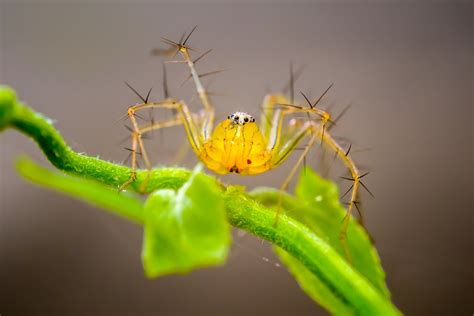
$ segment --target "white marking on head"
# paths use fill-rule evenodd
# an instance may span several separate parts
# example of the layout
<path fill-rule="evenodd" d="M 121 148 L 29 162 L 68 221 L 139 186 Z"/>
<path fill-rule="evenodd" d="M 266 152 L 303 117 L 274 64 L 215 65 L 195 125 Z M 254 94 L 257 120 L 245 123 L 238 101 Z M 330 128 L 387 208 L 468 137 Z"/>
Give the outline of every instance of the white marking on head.
<path fill-rule="evenodd" d="M 247 123 L 250 123 L 255 122 L 255 118 L 247 113 L 243 112 L 234 112 L 234 113 L 228 116 L 228 119 L 232 121 L 235 124 L 243 125 Z"/>

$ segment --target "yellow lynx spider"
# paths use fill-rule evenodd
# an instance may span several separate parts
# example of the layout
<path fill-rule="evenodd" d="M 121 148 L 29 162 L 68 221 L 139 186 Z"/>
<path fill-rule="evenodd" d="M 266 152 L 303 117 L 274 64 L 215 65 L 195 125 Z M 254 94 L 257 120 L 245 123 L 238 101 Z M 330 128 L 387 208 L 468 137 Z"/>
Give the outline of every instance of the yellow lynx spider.
<path fill-rule="evenodd" d="M 354 206 L 358 209 L 357 198 L 359 186 L 366 187 L 360 180 L 366 174 L 361 174 L 349 155 L 350 147 L 346 152 L 331 135 L 329 131 L 334 124 L 329 113 L 316 107 L 331 86 L 314 102 L 310 102 L 308 98 L 301 92 L 310 107 L 293 104 L 293 92 L 290 100 L 282 94 L 267 95 L 263 101 L 263 112 L 259 126 L 254 117 L 244 112 L 234 112 L 214 128 L 215 111 L 210 99 L 210 94 L 204 87 L 194 64 L 210 51 L 193 60 L 190 54 L 191 49 L 186 44 L 195 27 L 183 41 L 184 35 L 178 43 L 162 38 L 164 42 L 170 45 L 173 56 L 180 55 L 182 59 L 170 62 L 187 64 L 203 109 L 197 113 L 192 113 L 184 101 L 171 98 L 165 95 L 165 99 L 159 102 L 148 102 L 148 96 L 144 99 L 132 88 L 143 102 L 129 107 L 127 113 L 132 125 L 131 131 L 132 135 L 131 161 L 132 171 L 130 179 L 120 187 L 121 191 L 136 179 L 137 155 L 140 154 L 147 169 L 151 171 L 151 164 L 141 136 L 151 131 L 183 124 L 189 142 L 194 152 L 207 168 L 218 174 L 236 173 L 242 175 L 256 175 L 277 167 L 282 164 L 304 139 L 308 140 L 295 164 L 280 188 L 286 190 L 299 167 L 303 162 L 309 151 L 319 140 L 330 148 L 348 169 L 350 173 L 352 184 L 346 194 L 351 192 L 346 215 L 341 227 L 340 238 L 349 259 L 349 255 L 345 239 L 350 217 Z M 136 112 L 152 108 L 159 108 L 172 110 L 173 115 L 171 119 L 155 122 L 145 126 L 139 126 Z M 287 122 L 283 119 L 287 117 L 292 118 Z"/>

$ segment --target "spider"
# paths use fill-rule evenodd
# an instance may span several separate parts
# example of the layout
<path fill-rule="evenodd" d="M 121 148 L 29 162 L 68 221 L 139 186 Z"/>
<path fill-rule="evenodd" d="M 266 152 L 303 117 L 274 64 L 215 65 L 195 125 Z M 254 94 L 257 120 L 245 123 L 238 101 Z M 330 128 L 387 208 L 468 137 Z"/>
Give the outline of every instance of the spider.
<path fill-rule="evenodd" d="M 337 120 L 332 121 L 330 113 L 316 107 L 332 85 L 315 101 L 311 102 L 303 92 L 301 94 L 309 106 L 296 105 L 293 100 L 293 88 L 290 99 L 282 94 L 267 95 L 263 101 L 263 111 L 259 126 L 254 116 L 244 112 L 234 112 L 214 127 L 215 112 L 210 98 L 211 94 L 203 86 L 200 78 L 208 74 L 198 74 L 194 64 L 211 51 L 206 52 L 196 59 L 191 59 L 191 48 L 186 45 L 196 26 L 186 37 L 182 36 L 179 43 L 162 37 L 162 40 L 171 47 L 166 50 L 156 49 L 154 53 L 161 54 L 166 53 L 174 57 L 180 55 L 181 59 L 167 62 L 187 64 L 190 72 L 188 79 L 192 78 L 203 108 L 198 113 L 192 113 L 184 101 L 169 97 L 165 86 L 165 99 L 158 102 L 148 101 L 151 89 L 145 99 L 127 83 L 143 102 L 128 108 L 127 114 L 132 124 L 131 173 L 130 179 L 121 186 L 120 191 L 136 180 L 137 154 L 141 155 L 147 169 L 151 171 L 151 164 L 141 136 L 151 131 L 178 125 L 184 126 L 189 143 L 196 155 L 208 169 L 218 174 L 234 173 L 241 175 L 256 175 L 278 167 L 284 162 L 303 140 L 308 139 L 298 159 L 280 188 L 282 192 L 287 189 L 294 175 L 305 159 L 310 149 L 319 142 L 328 146 L 343 163 L 350 172 L 352 184 L 344 196 L 351 192 L 346 215 L 343 221 L 340 233 L 340 239 L 344 246 L 348 258 L 349 256 L 345 240 L 350 217 L 354 206 L 359 210 L 357 198 L 359 186 L 366 186 L 360 181 L 367 173 L 361 174 L 349 154 L 351 146 L 345 151 L 331 135 L 330 130 Z M 170 109 L 174 116 L 170 119 L 156 122 L 140 127 L 137 121 L 138 111 L 152 108 Z M 293 74 L 291 70 L 291 85 L 293 85 Z M 277 212 L 275 223 L 279 217 Z"/>

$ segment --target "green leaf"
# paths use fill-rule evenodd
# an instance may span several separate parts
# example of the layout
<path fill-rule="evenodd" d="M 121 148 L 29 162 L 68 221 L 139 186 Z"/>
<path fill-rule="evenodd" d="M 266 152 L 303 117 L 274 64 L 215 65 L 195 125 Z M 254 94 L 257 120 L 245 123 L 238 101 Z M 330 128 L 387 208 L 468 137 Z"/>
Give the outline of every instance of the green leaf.
<path fill-rule="evenodd" d="M 301 174 L 300 178 L 295 190 L 296 196 L 301 200 L 306 202 L 306 205 L 299 210 L 295 210 L 291 215 L 299 220 L 313 229 L 317 229 L 328 237 L 329 243 L 344 257 L 344 251 L 339 238 L 342 220 L 346 214 L 346 210 L 339 201 L 339 191 L 336 184 L 321 177 L 313 171 L 309 169 Z M 389 298 L 390 294 L 385 282 L 385 275 L 377 252 L 369 236 L 363 227 L 355 220 L 351 218 L 347 234 L 347 242 L 352 261 L 352 266 L 360 273 L 364 276 L 385 296 Z"/>
<path fill-rule="evenodd" d="M 143 204 L 138 198 L 130 194 L 120 194 L 117 190 L 105 185 L 92 180 L 85 179 L 75 176 L 68 175 L 64 173 L 47 169 L 38 165 L 27 158 L 19 158 L 16 163 L 16 167 L 21 176 L 36 184 L 64 193 L 68 195 L 85 201 L 91 204 L 109 211 L 115 214 L 138 223 L 143 223 Z"/>
<path fill-rule="evenodd" d="M 226 260 L 231 239 L 230 234 L 230 228 L 226 218 L 225 210 L 220 190 L 213 181 L 203 175 L 196 169 L 188 180 L 177 192 L 167 189 L 159 190 L 151 194 L 145 205 L 145 215 L 144 240 L 142 256 L 145 272 L 148 277 L 156 277 L 161 275 L 177 273 L 186 273 L 201 267 L 219 265 L 223 264 Z"/>
<path fill-rule="evenodd" d="M 344 258 L 344 251 L 339 239 L 342 221 L 346 213 L 345 208 L 340 204 L 338 187 L 332 182 L 324 179 L 308 168 L 301 174 L 295 190 L 296 197 L 285 194 L 283 196 L 283 207 L 287 212 L 286 214 L 304 224 L 324 240 Z M 356 270 L 362 275 L 384 296 L 389 298 L 390 294 L 385 283 L 385 275 L 381 266 L 379 257 L 367 233 L 355 220 L 351 219 L 347 235 L 347 241 L 352 260 L 352 268 Z M 299 261 L 282 250 L 275 247 L 276 252 L 297 280 L 303 290 L 314 300 L 334 314 L 349 314 L 349 307 L 319 279 L 302 265 Z M 254 191 L 251 195 L 267 205 L 276 205 L 279 194 L 274 190 L 263 189 L 265 190 Z"/>

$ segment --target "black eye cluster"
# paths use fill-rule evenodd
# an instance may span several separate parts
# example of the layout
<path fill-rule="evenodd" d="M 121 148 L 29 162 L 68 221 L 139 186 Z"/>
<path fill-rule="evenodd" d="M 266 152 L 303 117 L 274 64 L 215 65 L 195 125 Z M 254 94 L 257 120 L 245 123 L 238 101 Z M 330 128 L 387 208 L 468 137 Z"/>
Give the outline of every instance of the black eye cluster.
<path fill-rule="evenodd" d="M 245 123 L 254 122 L 255 122 L 255 118 L 248 114 L 243 112 L 237 112 L 232 114 L 227 117 L 229 120 L 233 121 L 234 124 L 239 124 L 244 125 Z"/>

